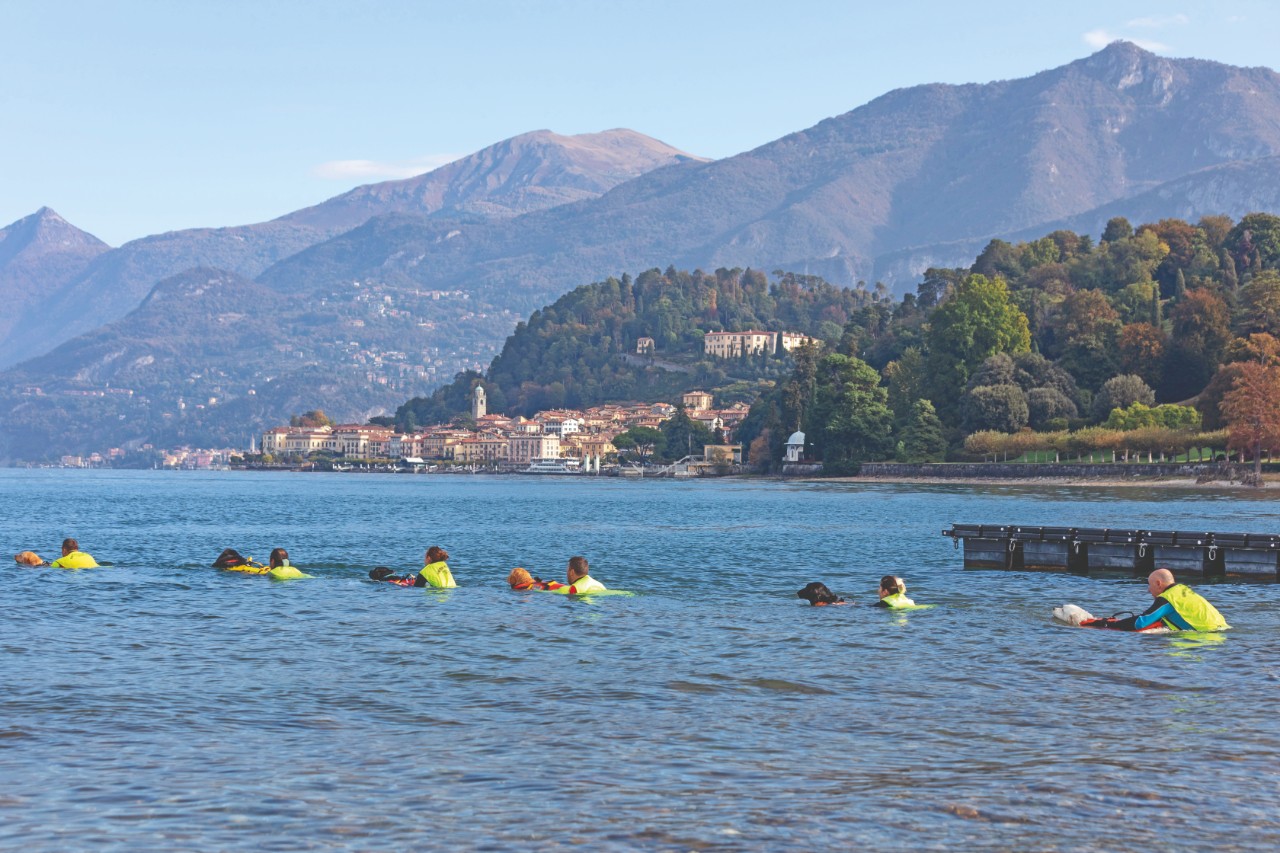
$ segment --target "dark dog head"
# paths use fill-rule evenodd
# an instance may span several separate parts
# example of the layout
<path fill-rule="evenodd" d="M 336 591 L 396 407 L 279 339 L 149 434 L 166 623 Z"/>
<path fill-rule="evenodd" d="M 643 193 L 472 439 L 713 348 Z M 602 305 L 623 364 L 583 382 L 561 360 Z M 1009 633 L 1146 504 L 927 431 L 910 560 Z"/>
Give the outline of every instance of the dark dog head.
<path fill-rule="evenodd" d="M 232 566 L 243 565 L 246 561 L 236 550 L 228 548 L 223 550 L 214 562 L 212 567 L 219 568 L 227 568 Z"/>
<path fill-rule="evenodd" d="M 837 602 L 843 601 L 821 582 L 811 582 L 796 593 L 797 597 L 809 601 L 811 605 L 839 603 Z"/>

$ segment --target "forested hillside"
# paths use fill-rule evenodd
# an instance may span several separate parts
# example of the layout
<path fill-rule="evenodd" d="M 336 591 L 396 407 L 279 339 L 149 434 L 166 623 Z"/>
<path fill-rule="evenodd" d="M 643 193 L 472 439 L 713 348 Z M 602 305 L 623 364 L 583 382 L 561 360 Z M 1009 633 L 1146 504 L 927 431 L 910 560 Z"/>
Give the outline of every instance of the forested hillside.
<path fill-rule="evenodd" d="M 785 434 L 800 428 L 811 434 L 814 455 L 836 462 L 827 468 L 844 471 L 860 461 L 894 456 L 922 461 L 962 452 L 964 437 L 975 434 L 1010 435 L 1028 429 L 1054 437 L 1095 425 L 1122 432 L 1142 428 L 1188 433 L 1183 447 L 1195 446 L 1189 431 L 1231 425 L 1223 407 L 1246 363 L 1275 363 L 1280 331 L 1280 217 L 1255 212 L 1235 222 L 1224 216 L 1207 217 L 1194 224 L 1172 218 L 1134 228 L 1122 217 L 1111 220 L 1098 241 L 1064 230 L 1017 245 L 993 240 L 968 269 L 930 269 L 916 290 L 897 303 L 877 299 L 852 318 L 838 354 L 800 358 L 789 380 L 759 400 L 738 437 L 757 442 L 756 455 L 763 465 L 779 457 Z M 1048 438 L 1027 446 L 1055 448 Z M 1127 447 L 1125 439 L 1112 437 L 1111 446 Z M 1165 434 L 1164 445 L 1179 443 Z"/>
<path fill-rule="evenodd" d="M 780 378 L 790 371 L 790 358 L 784 353 L 728 359 L 703 355 L 703 337 L 706 332 L 755 329 L 799 332 L 837 343 L 846 324 L 879 297 L 862 289 L 837 288 L 818 278 L 778 273 L 775 282 L 758 270 L 679 271 L 651 269 L 634 279 L 625 275 L 577 288 L 517 326 L 484 376 L 491 411 L 530 414 L 540 409 L 588 406 L 608 401 L 665 399 L 693 387 L 719 391 L 721 400 L 755 398 L 759 381 Z M 469 372 L 429 397 L 411 400 L 397 412 L 398 422 L 423 424 L 446 421 L 467 410 L 470 389 L 481 377 Z M 635 354 L 639 337 L 653 337 L 656 351 L 650 357 Z"/>

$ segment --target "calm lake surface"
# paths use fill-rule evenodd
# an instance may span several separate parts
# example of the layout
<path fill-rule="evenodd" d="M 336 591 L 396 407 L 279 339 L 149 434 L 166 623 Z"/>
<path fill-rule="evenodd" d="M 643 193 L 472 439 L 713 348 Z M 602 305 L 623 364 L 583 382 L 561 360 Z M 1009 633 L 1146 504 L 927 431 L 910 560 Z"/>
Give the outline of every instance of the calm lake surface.
<path fill-rule="evenodd" d="M 1280 532 L 1280 502 L 1239 493 L 1170 490 L 646 481 L 599 479 L 0 470 L 0 595 L 0 847 L 30 850 L 542 849 L 584 845 L 586 849 L 1263 849 L 1280 847 L 1280 586 L 1259 583 L 1200 586 L 1235 628 L 1209 640 L 1082 631 L 1052 624 L 1050 608 L 1071 601 L 1101 614 L 1146 608 L 1142 581 L 966 570 L 942 529 L 954 521 Z M 582 553 L 603 583 L 639 594 L 586 601 L 507 590 L 502 578 L 516 564 L 560 579 L 568 556 Z M 459 589 L 433 592 L 371 583 L 365 573 L 376 564 L 416 570 L 429 544 L 445 546 Z M 317 579 L 282 583 L 208 568 L 224 546 L 263 560 L 278 544 Z M 116 567 L 80 572 L 12 569 L 8 556 L 27 547 L 51 558 L 65 535 Z M 915 600 L 940 607 L 900 616 L 869 607 L 883 573 L 904 575 Z M 793 592 L 817 579 L 863 606 L 808 608 Z"/>

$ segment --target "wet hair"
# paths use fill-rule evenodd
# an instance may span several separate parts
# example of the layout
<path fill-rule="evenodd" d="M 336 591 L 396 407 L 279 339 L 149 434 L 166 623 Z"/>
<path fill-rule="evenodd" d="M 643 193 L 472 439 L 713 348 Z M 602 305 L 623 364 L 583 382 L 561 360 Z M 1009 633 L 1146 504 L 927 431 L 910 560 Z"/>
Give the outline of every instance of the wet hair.
<path fill-rule="evenodd" d="M 22 551 L 15 555 L 14 559 L 17 564 L 34 567 L 43 566 L 44 562 L 38 555 L 31 551 Z"/>
<path fill-rule="evenodd" d="M 242 565 L 248 562 L 235 549 L 227 548 L 222 551 L 212 564 L 213 568 L 227 568 L 233 566 Z"/>
<path fill-rule="evenodd" d="M 574 556 L 569 560 L 568 567 L 569 571 L 573 573 L 575 577 L 586 576 L 589 572 L 589 564 L 586 558 L 581 556 Z"/>
<path fill-rule="evenodd" d="M 843 603 L 843 599 L 835 595 L 826 585 L 820 582 L 811 582 L 796 593 L 797 597 L 809 601 L 811 605 Z"/>
<path fill-rule="evenodd" d="M 76 539 L 72 538 L 63 539 L 62 548 L 64 552 L 79 551 L 79 545 Z"/>
<path fill-rule="evenodd" d="M 905 593 L 906 586 L 904 581 L 900 578 L 892 575 L 884 575 L 880 581 L 880 588 L 891 594 L 896 594 Z"/>
<path fill-rule="evenodd" d="M 426 557 L 428 563 L 441 562 L 446 562 L 449 558 L 448 553 L 443 549 L 434 545 L 427 549 Z"/>
<path fill-rule="evenodd" d="M 395 574 L 394 570 L 388 567 L 380 566 L 369 571 L 368 575 L 373 580 L 378 581 L 382 581 L 386 580 Z"/>
<path fill-rule="evenodd" d="M 271 551 L 269 558 L 269 567 L 274 568 L 282 566 L 289 560 L 289 556 L 287 550 L 283 548 L 276 548 Z"/>
<path fill-rule="evenodd" d="M 512 587 L 522 584 L 530 583 L 534 580 L 529 571 L 523 568 L 517 567 L 510 572 L 507 578 L 507 583 Z"/>

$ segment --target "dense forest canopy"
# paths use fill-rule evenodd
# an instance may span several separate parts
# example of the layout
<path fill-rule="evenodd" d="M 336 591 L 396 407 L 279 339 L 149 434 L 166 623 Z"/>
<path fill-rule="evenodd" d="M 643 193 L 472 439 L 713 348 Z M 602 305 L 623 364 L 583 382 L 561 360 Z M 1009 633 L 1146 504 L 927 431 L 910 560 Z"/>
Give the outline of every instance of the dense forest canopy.
<path fill-rule="evenodd" d="M 859 358 L 881 375 L 894 423 L 894 455 L 902 459 L 938 458 L 940 441 L 920 439 L 941 433 L 952 453 L 962 451 L 966 434 L 1011 434 L 1030 429 L 1050 432 L 1154 419 L 1165 430 L 1216 429 L 1226 424 L 1221 408 L 1245 362 L 1265 361 L 1280 331 L 1280 217 L 1256 212 L 1235 223 L 1226 217 L 1207 217 L 1195 224 L 1169 219 L 1135 228 L 1123 218 L 1111 219 L 1099 241 L 1063 230 L 1017 245 L 993 239 L 969 269 L 929 269 L 915 292 L 896 302 L 873 300 L 857 311 L 845 329 L 838 354 Z M 791 378 L 759 400 L 737 438 L 756 444 L 761 464 L 777 464 L 786 432 L 801 428 L 816 435 L 815 454 L 832 456 L 820 443 L 831 432 L 820 399 L 831 392 L 800 363 Z M 864 440 L 856 456 L 873 459 Z M 844 444 L 837 459 L 849 459 Z M 832 387 L 850 387 L 842 378 Z"/>

